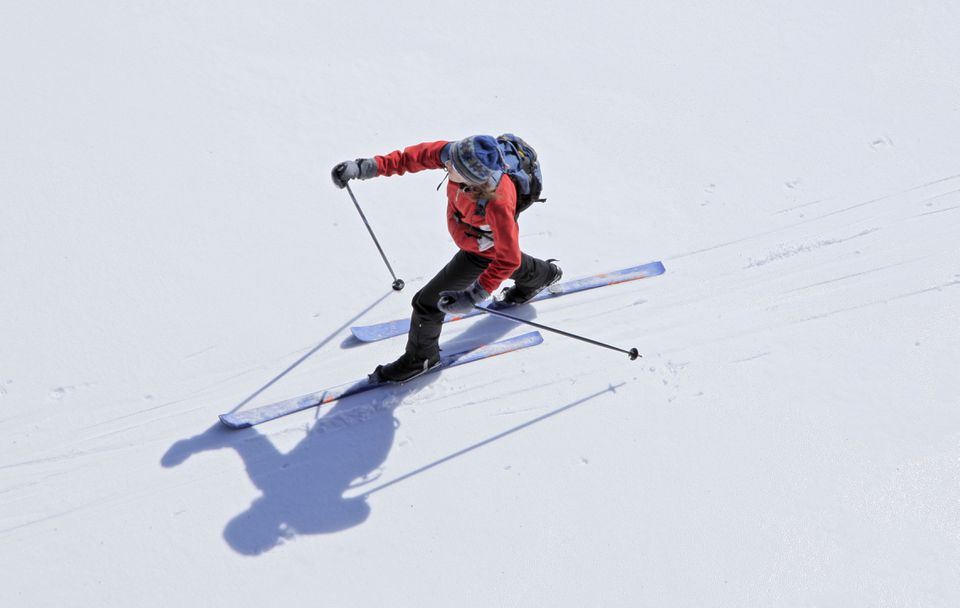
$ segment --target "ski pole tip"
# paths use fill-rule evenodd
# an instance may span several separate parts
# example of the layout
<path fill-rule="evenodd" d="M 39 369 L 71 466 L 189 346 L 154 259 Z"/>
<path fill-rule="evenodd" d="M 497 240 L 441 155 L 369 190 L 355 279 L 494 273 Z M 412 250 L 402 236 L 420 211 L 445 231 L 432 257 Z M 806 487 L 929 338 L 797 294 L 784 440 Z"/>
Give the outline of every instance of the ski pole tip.
<path fill-rule="evenodd" d="M 395 291 L 399 291 L 403 289 L 405 285 L 404 281 L 401 279 L 397 279 L 393 282 L 392 287 Z"/>
<path fill-rule="evenodd" d="M 639 353 L 637 348 L 632 348 L 628 353 L 631 360 L 635 360 L 640 357 L 643 357 Z"/>

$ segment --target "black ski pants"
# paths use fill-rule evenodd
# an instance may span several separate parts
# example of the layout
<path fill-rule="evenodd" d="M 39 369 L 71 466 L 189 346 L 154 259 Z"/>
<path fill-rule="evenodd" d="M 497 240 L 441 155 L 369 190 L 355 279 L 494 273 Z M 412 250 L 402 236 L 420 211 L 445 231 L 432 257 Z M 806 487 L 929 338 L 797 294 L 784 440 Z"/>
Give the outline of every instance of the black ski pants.
<path fill-rule="evenodd" d="M 439 339 L 445 314 L 437 308 L 441 291 L 465 289 L 478 278 L 492 260 L 460 249 L 453 257 L 412 299 L 413 310 L 406 352 L 418 359 L 431 358 L 439 354 Z M 541 285 L 547 281 L 551 273 L 549 263 L 522 252 L 520 265 L 511 277 L 517 285 L 533 287 Z"/>

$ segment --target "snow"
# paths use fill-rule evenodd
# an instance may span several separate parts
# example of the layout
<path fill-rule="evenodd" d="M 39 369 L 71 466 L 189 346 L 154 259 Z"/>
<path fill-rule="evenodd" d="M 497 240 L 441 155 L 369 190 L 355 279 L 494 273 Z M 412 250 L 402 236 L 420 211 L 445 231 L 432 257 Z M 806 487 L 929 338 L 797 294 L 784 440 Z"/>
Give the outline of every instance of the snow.
<path fill-rule="evenodd" d="M 6 3 L 0 23 L 0 337 L 0 411 L 6 436 L 0 451 L 0 606 L 255 606 L 312 603 L 341 606 L 956 606 L 960 601 L 960 183 L 960 45 L 956 2 L 745 2 L 720 4 L 610 1 L 591 6 L 549 2 L 391 5 L 362 1 L 346 3 Z M 529 318 L 644 353 L 640 361 L 548 333 L 544 344 L 238 432 L 219 427 L 216 416 L 349 382 L 400 353 L 402 338 L 357 347 L 348 326 L 407 316 L 411 295 L 452 255 L 436 171 L 357 183 L 354 190 L 406 290 L 398 293 L 348 196 L 328 181 L 335 162 L 479 132 L 518 132 L 541 152 L 549 201 L 521 218 L 521 242 L 530 254 L 561 259 L 566 279 L 662 259 L 664 276 L 539 303 Z M 529 330 L 488 317 L 447 326 L 444 339 L 480 343 Z"/>

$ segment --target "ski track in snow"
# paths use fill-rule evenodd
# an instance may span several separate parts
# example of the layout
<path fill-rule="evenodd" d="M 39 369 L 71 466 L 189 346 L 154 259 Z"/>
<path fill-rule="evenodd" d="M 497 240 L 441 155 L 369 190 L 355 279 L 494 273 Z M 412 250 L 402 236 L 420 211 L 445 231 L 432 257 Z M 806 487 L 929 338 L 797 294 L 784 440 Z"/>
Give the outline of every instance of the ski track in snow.
<path fill-rule="evenodd" d="M 868 302 L 854 306 L 833 310 L 803 318 L 796 321 L 798 323 L 827 318 L 835 315 L 847 313 L 871 307 L 888 304 L 896 301 L 937 292 L 942 292 L 946 289 L 960 285 L 960 280 L 958 280 L 931 287 L 892 296 L 891 297 Z"/>
<path fill-rule="evenodd" d="M 863 231 L 850 237 L 821 240 L 808 244 L 803 244 L 792 246 L 784 246 L 779 250 L 769 254 L 763 258 L 758 260 L 751 259 L 745 268 L 753 268 L 763 266 L 770 263 L 804 253 L 808 253 L 821 248 L 843 243 L 866 236 L 878 231 L 878 228 Z"/>
<path fill-rule="evenodd" d="M 917 297 L 928 297 L 951 292 L 957 281 L 947 279 L 952 268 L 960 267 L 960 259 L 955 248 L 943 249 L 936 238 L 911 249 L 909 259 L 894 258 L 904 242 L 917 243 L 911 234 L 960 233 L 960 223 L 952 219 L 944 224 L 942 214 L 959 206 L 949 204 L 957 199 L 960 189 L 952 188 L 944 192 L 936 192 L 960 177 L 952 175 L 852 205 L 844 205 L 842 200 L 824 199 L 815 203 L 821 212 L 815 217 L 681 254 L 673 259 L 692 257 L 713 258 L 736 246 L 742 250 L 763 249 L 763 243 L 778 235 L 792 235 L 791 241 L 782 241 L 762 255 L 751 255 L 739 271 L 723 271 L 708 279 L 697 289 L 669 294 L 668 302 L 655 302 L 646 313 L 658 319 L 662 316 L 664 306 L 707 310 L 723 308 L 720 300 L 744 300 L 744 305 L 758 312 L 753 323 L 741 327 L 711 328 L 704 332 L 712 337 L 687 345 L 696 347 L 758 336 L 782 327 L 819 321 Z M 828 305 L 834 294 L 848 285 L 858 285 L 869 279 L 874 290 L 864 292 L 863 302 L 834 308 Z M 815 266 L 823 266 L 817 273 L 828 278 L 783 288 L 793 275 L 805 274 Z M 934 268 L 941 268 L 942 281 L 923 283 L 922 276 L 936 276 Z M 916 215 L 917 208 L 928 208 L 937 202 L 948 206 Z M 776 212 L 781 215 L 791 211 L 805 210 L 815 204 L 810 203 Z M 677 345 L 661 352 L 673 354 L 684 352 L 684 347 Z M 730 363 L 741 363 L 758 357 L 730 358 Z M 766 271 L 772 266 L 779 267 L 775 275 Z M 854 233 L 835 233 L 857 227 Z M 668 257 L 664 264 L 676 271 Z M 663 330 L 650 323 L 651 331 Z M 823 208 L 829 202 L 835 209 Z"/>
<path fill-rule="evenodd" d="M 893 264 L 882 266 L 861 271 L 802 286 L 787 290 L 781 293 L 787 294 L 812 289 L 818 287 L 822 287 L 845 281 L 856 279 L 872 274 L 900 268 L 913 264 L 918 263 L 928 258 L 915 259 L 907 260 Z"/>
<path fill-rule="evenodd" d="M 824 212 L 814 218 L 801 218 L 800 220 L 781 227 L 766 230 L 737 239 L 723 242 L 698 249 L 674 254 L 666 257 L 665 262 L 702 254 L 736 245 L 757 241 L 769 236 L 805 227 L 812 223 L 821 221 L 842 214 L 887 202 L 888 206 L 898 210 L 904 206 L 899 198 L 933 186 L 939 185 L 953 180 L 960 179 L 960 174 L 935 180 L 859 203 Z M 959 193 L 960 189 L 952 189 L 946 192 L 935 194 L 921 200 L 919 204 L 923 204 L 937 199 L 947 197 Z M 904 215 L 893 223 L 887 222 L 880 226 L 874 226 L 865 231 L 869 233 L 888 227 L 909 218 L 909 215 Z M 828 202 L 832 199 L 824 199 L 797 207 L 793 207 L 776 212 L 778 215 L 824 202 Z M 864 219 L 856 219 L 851 223 L 862 223 Z M 843 201 L 833 201 L 841 204 Z M 830 238 L 823 241 L 829 242 Z M 862 233 L 855 236 L 863 236 Z"/>

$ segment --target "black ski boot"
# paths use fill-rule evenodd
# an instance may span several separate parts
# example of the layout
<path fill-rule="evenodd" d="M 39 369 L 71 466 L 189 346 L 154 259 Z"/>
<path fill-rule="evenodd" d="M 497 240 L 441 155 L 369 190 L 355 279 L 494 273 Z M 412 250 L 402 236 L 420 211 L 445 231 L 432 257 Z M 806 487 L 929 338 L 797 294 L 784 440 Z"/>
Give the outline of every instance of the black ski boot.
<path fill-rule="evenodd" d="M 528 286 L 514 285 L 506 289 L 501 295 L 498 304 L 505 307 L 527 303 L 542 291 L 557 282 L 562 278 L 562 271 L 560 267 L 552 262 L 558 261 L 554 259 L 548 259 L 547 262 L 552 272 L 544 283 L 533 286 Z"/>
<path fill-rule="evenodd" d="M 426 359 L 420 358 L 404 353 L 396 361 L 383 365 L 379 365 L 369 377 L 374 381 L 396 383 L 404 383 L 426 373 L 440 364 L 440 358 L 438 354 Z"/>

